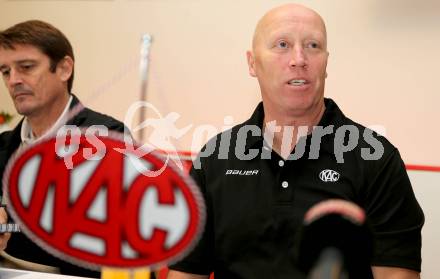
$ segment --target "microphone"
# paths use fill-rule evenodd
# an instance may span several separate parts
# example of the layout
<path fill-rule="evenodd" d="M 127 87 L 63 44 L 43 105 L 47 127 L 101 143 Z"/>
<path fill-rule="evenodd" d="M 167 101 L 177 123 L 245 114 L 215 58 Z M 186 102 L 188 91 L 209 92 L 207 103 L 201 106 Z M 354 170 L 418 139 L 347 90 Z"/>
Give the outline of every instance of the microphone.
<path fill-rule="evenodd" d="M 319 203 L 314 206 L 305 214 L 303 226 L 299 232 L 299 243 L 298 248 L 295 252 L 297 264 L 303 271 L 307 273 L 310 279 L 344 279 L 353 278 L 357 279 L 368 278 L 373 278 L 370 264 L 373 251 L 373 239 L 371 231 L 366 222 L 365 212 L 357 204 L 343 200 L 337 200 L 333 199 Z"/>
<path fill-rule="evenodd" d="M 7 233 L 16 233 L 21 232 L 20 226 L 18 224 L 14 223 L 3 223 L 5 224 L 0 224 L 0 234 Z"/>

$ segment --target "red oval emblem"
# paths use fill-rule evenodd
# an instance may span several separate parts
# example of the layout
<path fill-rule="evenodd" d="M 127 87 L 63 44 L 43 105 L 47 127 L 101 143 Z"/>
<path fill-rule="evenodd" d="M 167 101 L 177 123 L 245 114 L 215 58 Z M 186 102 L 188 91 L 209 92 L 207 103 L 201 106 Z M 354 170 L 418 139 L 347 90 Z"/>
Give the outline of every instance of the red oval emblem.
<path fill-rule="evenodd" d="M 204 225 L 205 211 L 204 204 L 198 189 L 192 180 L 171 164 L 164 167 L 165 162 L 153 152 L 144 152 L 140 149 L 128 148 L 120 137 L 92 137 L 92 141 L 83 134 L 76 140 L 71 140 L 68 145 L 58 145 L 56 138 L 46 139 L 17 153 L 9 163 L 4 178 L 4 191 L 14 219 L 21 224 L 23 231 L 40 246 L 59 257 L 83 266 L 96 269 L 102 266 L 129 268 L 169 263 L 183 256 L 196 241 Z M 157 175 L 143 175 L 140 171 L 146 171 Z"/>

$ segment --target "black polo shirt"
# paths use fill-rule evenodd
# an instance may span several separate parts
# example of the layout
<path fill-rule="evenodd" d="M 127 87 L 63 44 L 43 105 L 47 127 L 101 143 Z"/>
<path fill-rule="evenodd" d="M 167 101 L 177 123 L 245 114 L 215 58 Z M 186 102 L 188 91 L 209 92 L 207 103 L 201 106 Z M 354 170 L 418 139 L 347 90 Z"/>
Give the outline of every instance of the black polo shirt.
<path fill-rule="evenodd" d="M 421 259 L 421 231 L 424 221 L 423 213 L 415 197 L 403 163 L 397 149 L 384 138 L 345 117 L 336 104 L 331 99 L 325 99 L 326 110 L 318 126 L 335 131 L 321 137 L 318 153 L 314 147 L 319 140 L 313 140 L 313 134 L 303 138 L 305 144 L 303 156 L 294 156 L 288 160 L 284 160 L 270 149 L 260 133 L 264 116 L 261 102 L 249 120 L 217 136 L 208 142 L 195 161 L 191 174 L 200 187 L 206 201 L 208 217 L 204 234 L 195 249 L 184 259 L 170 268 L 175 270 L 198 274 L 208 274 L 213 271 L 216 279 L 297 278 L 307 278 L 295 265 L 294 258 L 298 230 L 301 225 L 305 212 L 313 205 L 323 200 L 337 198 L 352 201 L 364 208 L 373 229 L 376 243 L 372 265 L 401 267 L 420 271 Z M 359 139 L 352 150 L 344 152 L 341 160 L 339 143 L 335 137 L 338 132 L 348 130 L 343 127 L 350 127 L 358 130 Z M 348 131 L 343 138 L 343 144 L 350 145 Z M 301 154 L 299 143 L 292 153 Z M 383 148 L 377 147 L 378 142 Z"/>

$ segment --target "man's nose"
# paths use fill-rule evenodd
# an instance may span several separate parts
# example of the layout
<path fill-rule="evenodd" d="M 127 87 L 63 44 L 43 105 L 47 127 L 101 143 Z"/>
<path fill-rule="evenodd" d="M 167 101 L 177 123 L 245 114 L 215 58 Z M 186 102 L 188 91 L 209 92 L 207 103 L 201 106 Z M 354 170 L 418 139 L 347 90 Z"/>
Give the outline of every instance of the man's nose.
<path fill-rule="evenodd" d="M 290 62 L 290 66 L 293 67 L 306 67 L 307 65 L 307 58 L 303 48 L 301 47 L 294 47 L 292 50 L 292 52 Z"/>

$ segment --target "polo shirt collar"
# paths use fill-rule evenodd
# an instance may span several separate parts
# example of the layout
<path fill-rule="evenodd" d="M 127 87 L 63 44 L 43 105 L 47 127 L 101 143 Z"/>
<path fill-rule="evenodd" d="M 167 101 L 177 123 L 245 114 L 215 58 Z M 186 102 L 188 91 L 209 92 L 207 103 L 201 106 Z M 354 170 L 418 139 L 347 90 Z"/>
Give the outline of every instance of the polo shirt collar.
<path fill-rule="evenodd" d="M 322 117 L 317 126 L 325 127 L 330 125 L 334 125 L 333 133 L 329 135 L 325 135 L 326 140 L 321 142 L 320 149 L 328 152 L 333 154 L 334 146 L 334 134 L 335 130 L 346 123 L 346 118 L 335 102 L 329 98 L 324 98 L 325 105 L 326 107 Z M 263 130 L 262 130 L 264 118 L 264 111 L 263 104 L 264 103 L 260 102 L 254 111 L 251 117 L 240 126 L 252 125 L 258 127 L 261 131 L 261 135 L 257 136 L 248 136 L 247 139 L 245 149 L 246 153 L 250 148 L 260 148 L 264 146 Z M 311 144 L 310 143 L 310 135 L 308 136 L 307 145 Z"/>

